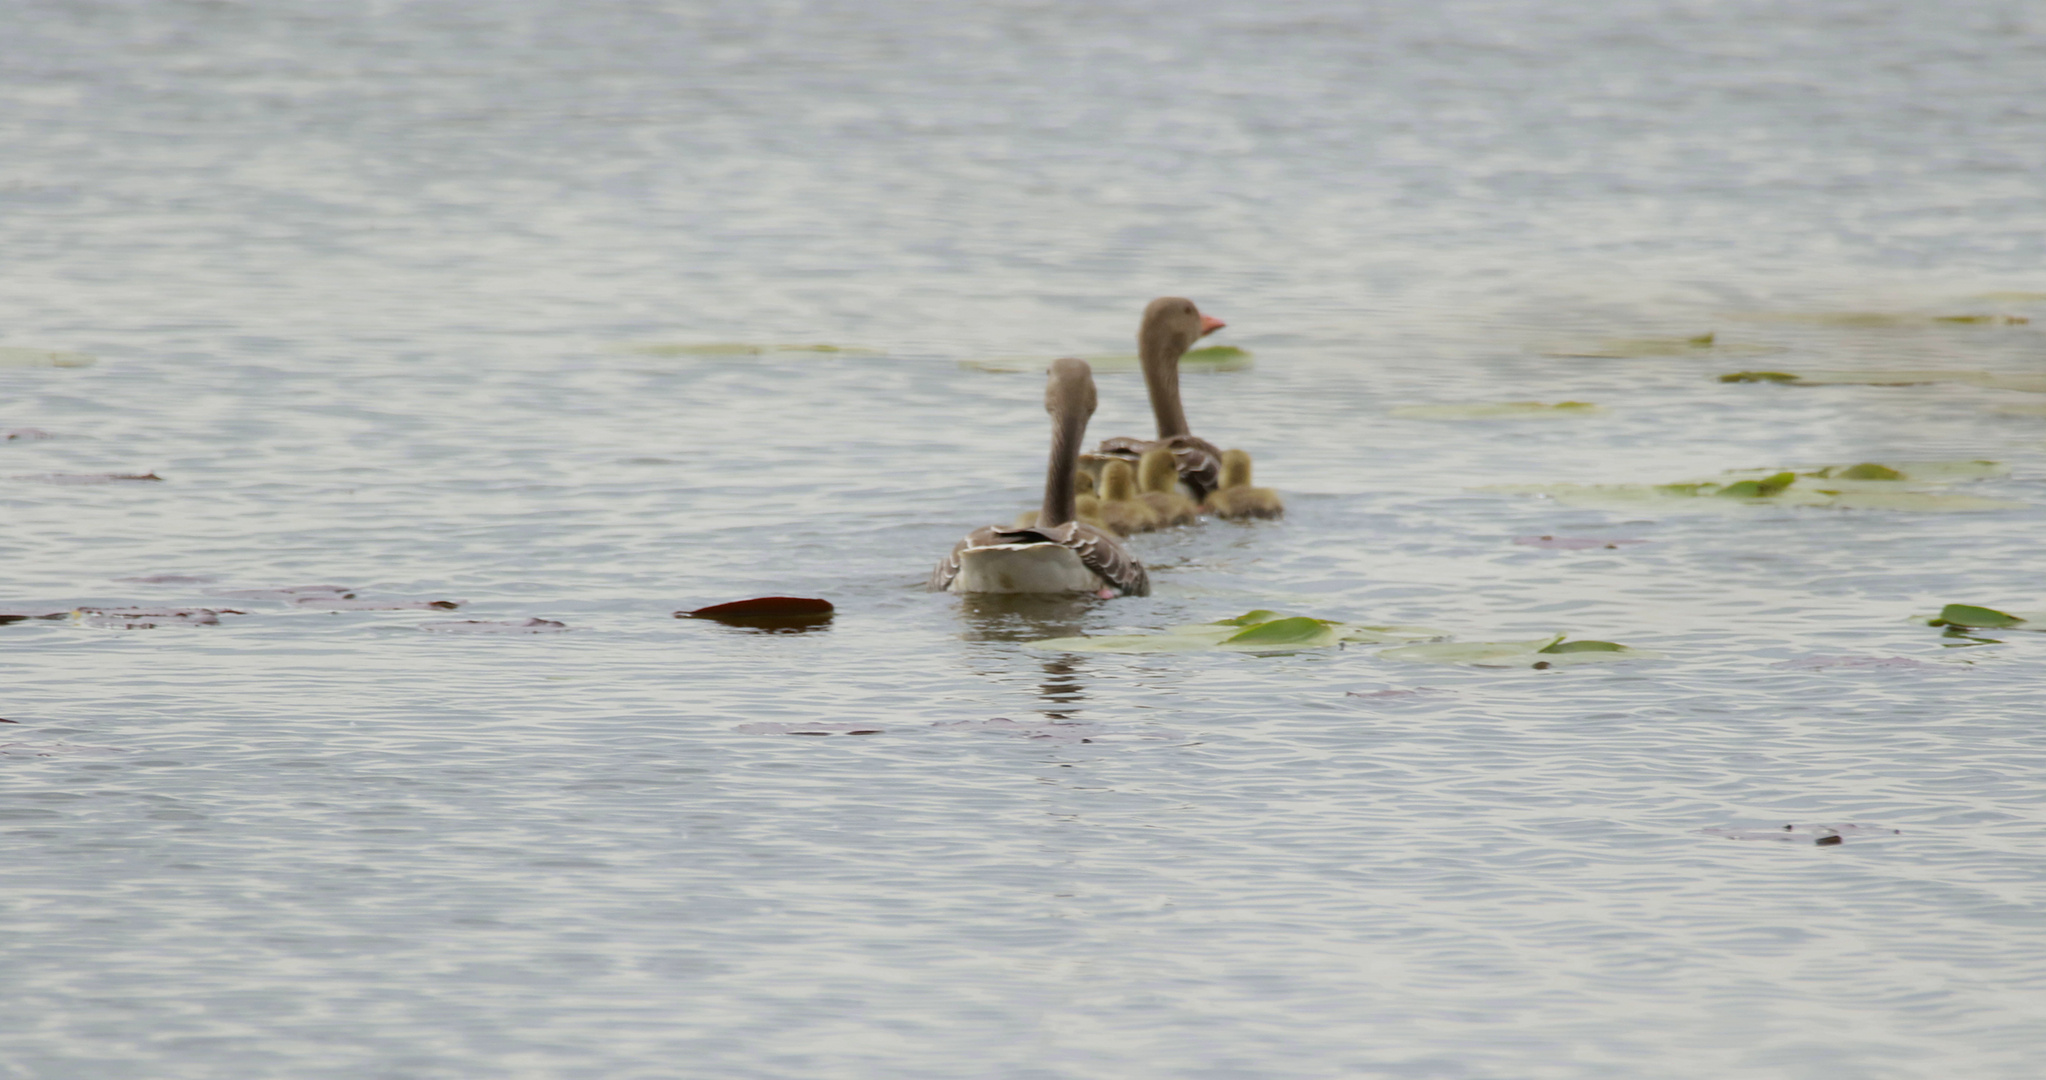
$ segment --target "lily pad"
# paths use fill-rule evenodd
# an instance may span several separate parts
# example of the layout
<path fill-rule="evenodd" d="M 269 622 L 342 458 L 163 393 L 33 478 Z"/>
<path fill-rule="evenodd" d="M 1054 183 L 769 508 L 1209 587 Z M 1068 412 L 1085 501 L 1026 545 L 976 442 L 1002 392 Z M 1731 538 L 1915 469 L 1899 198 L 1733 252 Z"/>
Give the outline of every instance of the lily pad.
<path fill-rule="evenodd" d="M 771 596 L 722 603 L 688 611 L 676 611 L 673 617 L 703 619 L 734 626 L 767 628 L 792 628 L 816 626 L 827 623 L 834 617 L 835 608 L 829 601 L 819 598 Z"/>
<path fill-rule="evenodd" d="M 1650 505 L 1707 510 L 1768 503 L 1850 510 L 1890 510 L 1912 512 L 1966 512 L 2021 508 L 2029 504 L 2008 500 L 1919 489 L 1963 481 L 1998 478 L 2009 475 L 2009 467 L 1993 460 L 1865 462 L 1797 470 L 1765 469 L 1728 471 L 1715 478 L 1654 485 L 1630 484 L 1604 485 L 1559 484 L 1537 485 L 1490 485 L 1476 490 L 1547 496 L 1567 505 L 1631 511 Z"/>
<path fill-rule="evenodd" d="M 515 634 L 539 634 L 561 632 L 569 629 L 567 625 L 558 621 L 536 618 L 529 618 L 520 620 L 466 620 L 431 622 L 419 624 L 420 629 L 435 632 L 462 634 L 481 634 L 492 635 Z"/>
<path fill-rule="evenodd" d="M 1772 312 L 1748 314 L 1742 317 L 1756 321 L 1789 323 L 1854 329 L 1917 328 L 1943 326 L 2023 325 L 2030 321 L 2026 316 L 1976 312 L 1960 312 L 1944 314 L 1881 312 Z"/>
<path fill-rule="evenodd" d="M 1589 346 L 1556 348 L 1542 351 L 1541 355 L 1559 358 L 1616 359 L 1680 356 L 1711 352 L 1723 355 L 1758 355 L 1784 351 L 1780 347 L 1743 343 L 1722 342 L 1714 331 L 1698 335 L 1669 337 L 1613 338 Z"/>
<path fill-rule="evenodd" d="M 68 368 L 87 367 L 96 363 L 96 358 L 84 353 L 17 347 L 0 347 L 0 367 L 64 367 Z"/>
<path fill-rule="evenodd" d="M 1433 640 L 1444 636 L 1441 632 L 1422 627 L 1357 624 L 1302 616 L 1290 616 L 1263 609 L 1211 623 L 1173 626 L 1160 633 L 1056 638 L 1027 643 L 1029 648 L 1052 651 L 1145 654 L 1191 652 L 1217 649 L 1245 652 L 1274 652 L 1333 647 L 1346 643 L 1376 644 Z"/>
<path fill-rule="evenodd" d="M 1721 382 L 1748 382 L 1767 381 L 1799 386 L 1865 385 L 1883 387 L 1896 387 L 1942 383 L 1954 383 L 1984 388 L 2046 394 L 2046 374 L 2031 372 L 1997 372 L 1974 370 L 1919 369 L 1892 369 L 1888 370 L 1816 370 L 1799 373 L 1769 372 L 1741 372 L 1720 376 Z"/>
<path fill-rule="evenodd" d="M 1180 371 L 1193 373 L 1206 372 L 1216 373 L 1249 370 L 1253 365 L 1254 353 L 1236 346 L 1218 345 L 1189 350 L 1180 360 Z M 1042 374 L 1050 364 L 1048 359 L 1010 357 L 962 360 L 959 366 L 966 369 L 1008 374 Z M 1096 374 L 1127 373 L 1142 370 L 1137 354 L 1094 354 L 1082 357 Z"/>
<path fill-rule="evenodd" d="M 1567 401 L 1550 404 L 1534 401 L 1472 404 L 1412 405 L 1394 407 L 1389 414 L 1395 418 L 1437 420 L 1473 420 L 1570 417 L 1604 414 L 1607 409 L 1587 402 Z"/>
<path fill-rule="evenodd" d="M 2032 622 L 2027 617 L 1990 608 L 1964 604 L 1946 604 L 1938 615 L 1927 620 L 1928 625 L 1936 627 L 1985 628 L 2014 628 Z"/>
<path fill-rule="evenodd" d="M 1546 638 L 1506 642 L 1454 642 L 1413 645 L 1385 650 L 1379 656 L 1403 661 L 1493 667 L 1533 667 L 1546 668 L 1587 663 L 1659 658 L 1661 653 L 1598 640 L 1565 641 L 1565 635 L 1557 634 Z"/>

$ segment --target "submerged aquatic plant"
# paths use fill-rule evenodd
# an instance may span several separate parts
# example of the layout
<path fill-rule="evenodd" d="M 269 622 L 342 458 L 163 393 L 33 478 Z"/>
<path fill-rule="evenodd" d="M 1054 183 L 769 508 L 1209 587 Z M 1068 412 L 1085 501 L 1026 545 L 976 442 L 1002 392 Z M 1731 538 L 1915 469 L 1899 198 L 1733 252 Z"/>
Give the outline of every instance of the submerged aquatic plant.
<path fill-rule="evenodd" d="M 1348 643 L 1374 644 L 1434 640 L 1446 635 L 1424 627 L 1371 625 L 1285 614 L 1267 609 L 1260 609 L 1210 623 L 1175 626 L 1158 633 L 1055 638 L 1027 643 L 1030 648 L 1055 651 L 1121 653 L 1174 653 L 1218 649 L 1242 652 L 1284 652 L 1333 647 Z"/>

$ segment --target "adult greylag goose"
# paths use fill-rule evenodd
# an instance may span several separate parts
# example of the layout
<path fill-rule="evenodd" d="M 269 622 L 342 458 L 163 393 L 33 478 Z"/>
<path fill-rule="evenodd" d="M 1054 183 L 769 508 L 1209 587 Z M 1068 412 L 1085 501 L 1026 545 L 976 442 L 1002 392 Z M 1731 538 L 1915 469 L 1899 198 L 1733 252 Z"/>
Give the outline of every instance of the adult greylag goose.
<path fill-rule="evenodd" d="M 1095 514 L 1108 530 L 1124 536 L 1158 529 L 1164 525 L 1156 511 L 1146 502 L 1139 498 L 1135 474 L 1127 462 L 1118 459 L 1107 462 L 1103 468 Z"/>
<path fill-rule="evenodd" d="M 1199 517 L 1199 506 L 1179 491 L 1177 465 L 1172 451 L 1164 447 L 1155 447 L 1142 455 L 1138 467 L 1139 497 L 1157 513 L 1162 528 L 1194 523 Z"/>
<path fill-rule="evenodd" d="M 1273 489 L 1252 487 L 1252 461 L 1246 451 L 1232 449 L 1222 453 L 1220 487 L 1209 495 L 1205 504 L 1210 511 L 1225 519 L 1278 518 L 1284 514 L 1283 502 Z"/>
<path fill-rule="evenodd" d="M 1179 387 L 1179 361 L 1196 340 L 1227 325 L 1221 320 L 1202 314 L 1189 299 L 1165 296 L 1151 302 L 1146 309 L 1138 333 L 1139 357 L 1158 432 L 1156 440 L 1120 437 L 1102 441 L 1097 452 L 1135 463 L 1148 450 L 1158 446 L 1172 450 L 1180 477 L 1199 501 L 1218 486 L 1220 449 L 1191 433 L 1181 402 Z"/>
<path fill-rule="evenodd" d="M 1075 478 L 1085 427 L 1097 404 L 1090 366 L 1070 357 L 1051 364 L 1045 399 L 1053 430 L 1044 499 L 1035 524 L 1017 528 L 986 526 L 970 533 L 936 566 L 929 581 L 930 590 L 963 593 L 1091 593 L 1106 597 L 1117 595 L 1149 595 L 1148 574 L 1112 534 L 1075 519 Z"/>

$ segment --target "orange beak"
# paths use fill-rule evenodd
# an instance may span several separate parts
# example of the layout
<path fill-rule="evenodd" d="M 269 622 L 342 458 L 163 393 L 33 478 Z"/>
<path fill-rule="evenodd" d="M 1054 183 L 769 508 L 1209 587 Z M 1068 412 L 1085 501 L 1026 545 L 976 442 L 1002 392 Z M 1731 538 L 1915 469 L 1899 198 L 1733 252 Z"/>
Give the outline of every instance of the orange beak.
<path fill-rule="evenodd" d="M 1201 336 L 1204 337 L 1220 329 L 1225 328 L 1227 324 L 1222 320 L 1203 314 L 1201 318 Z"/>

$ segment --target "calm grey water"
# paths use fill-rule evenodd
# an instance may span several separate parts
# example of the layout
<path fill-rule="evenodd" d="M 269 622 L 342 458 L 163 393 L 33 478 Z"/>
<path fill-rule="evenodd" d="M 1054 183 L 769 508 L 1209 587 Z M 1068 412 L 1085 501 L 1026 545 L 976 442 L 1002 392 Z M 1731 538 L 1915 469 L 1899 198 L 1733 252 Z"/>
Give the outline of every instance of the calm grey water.
<path fill-rule="evenodd" d="M 0 1 L 0 346 L 90 353 L 95 365 L 0 367 L 0 426 L 50 433 L 0 442 L 0 607 L 233 606 L 217 625 L 128 630 L 54 620 L 0 627 L 0 1077 L 2018 1078 L 2046 1060 L 2046 636 L 2010 631 L 1983 645 L 1908 621 L 1951 602 L 2046 610 L 2046 396 L 1967 385 L 1793 387 L 1718 383 L 1725 371 L 1878 368 L 2040 372 L 2046 355 L 2046 12 L 2033 2 L 1194 4 L 204 2 Z M 1140 305 L 1164 292 L 1195 297 L 1255 366 L 1187 380 L 1196 430 L 1253 451 L 1290 517 L 1140 538 L 1158 593 L 1109 603 L 976 605 L 919 591 L 931 561 L 963 532 L 1033 503 L 1047 431 L 1039 377 L 961 364 L 1129 351 Z M 1367 647 L 1284 656 L 1043 654 L 1023 641 L 1206 621 L 1257 607 L 1434 627 L 1468 642 L 1568 633 L 1658 650 L 1663 659 L 1543 671 L 1402 664 Z M 1965 488 L 2026 508 L 1950 515 L 1753 506 L 1606 511 L 1471 489 L 1497 483 L 1674 481 L 1740 467 L 1955 458 L 2005 461 L 2013 474 Z M 774 635 L 669 618 L 671 611 L 765 592 L 829 596 L 841 610 L 828 630 Z M 1515 421 L 1402 420 L 1398 405 L 1592 401 L 1604 414 Z M 338 612 L 222 592 L 317 585 L 463 610 Z M 1094 435 L 1142 433 L 1147 415 L 1136 375 L 1103 370 Z M 559 634 L 460 635 L 422 623 L 533 618 L 566 623 Z M 722 355 L 634 347 L 729 342 L 873 350 Z M 1556 551 L 1512 542 L 1537 534 L 1650 542 Z M 154 473 L 163 483 L 54 484 L 50 474 Z M 755 733 L 774 723 L 880 729 L 866 736 Z M 1611 345 L 1715 332 L 1713 349 Z M 1797 844 L 1709 834 L 1789 825 Z M 1808 829 L 1873 825 L 1823 848 Z"/>

